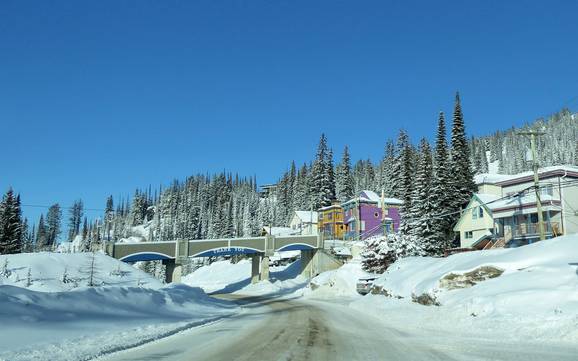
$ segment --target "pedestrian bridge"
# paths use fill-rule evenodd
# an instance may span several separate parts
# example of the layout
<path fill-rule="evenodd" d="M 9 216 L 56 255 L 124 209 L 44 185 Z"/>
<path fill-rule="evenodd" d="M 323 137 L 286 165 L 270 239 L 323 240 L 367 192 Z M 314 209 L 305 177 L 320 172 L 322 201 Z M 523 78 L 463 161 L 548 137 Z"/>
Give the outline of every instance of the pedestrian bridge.
<path fill-rule="evenodd" d="M 196 257 L 208 257 L 245 254 L 252 258 L 252 283 L 269 278 L 269 258 L 274 252 L 293 251 L 297 250 L 301 251 L 301 258 L 302 274 L 310 277 L 316 273 L 319 267 L 315 267 L 320 257 L 316 251 L 323 248 L 323 242 L 320 236 L 314 235 L 274 236 L 269 235 L 261 237 L 193 240 L 180 240 L 156 242 L 124 243 L 114 243 L 107 245 L 106 251 L 110 256 L 125 262 L 160 260 L 166 265 L 166 282 L 180 282 L 181 266 L 187 258 Z"/>

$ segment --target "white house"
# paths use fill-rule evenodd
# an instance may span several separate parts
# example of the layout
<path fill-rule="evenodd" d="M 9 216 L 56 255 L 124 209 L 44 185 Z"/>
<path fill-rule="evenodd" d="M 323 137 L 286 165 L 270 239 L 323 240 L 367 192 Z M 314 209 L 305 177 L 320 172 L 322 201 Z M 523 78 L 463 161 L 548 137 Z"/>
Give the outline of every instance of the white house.
<path fill-rule="evenodd" d="M 318 219 L 318 213 L 314 211 L 294 211 L 294 213 L 289 224 L 289 227 L 294 230 L 299 232 L 301 234 L 317 234 L 318 230 L 318 225 L 317 227 Z"/>
<path fill-rule="evenodd" d="M 530 243 L 539 239 L 539 232 L 537 202 L 534 186 L 533 172 L 526 172 L 514 175 L 483 174 L 476 176 L 476 182 L 478 186 L 478 193 L 474 194 L 468 205 L 454 228 L 454 232 L 459 232 L 461 247 L 480 249 L 498 243 L 505 244 L 508 248 Z M 578 167 L 570 166 L 554 166 L 540 169 L 539 174 L 540 196 L 546 237 L 549 238 L 564 234 L 578 233 Z"/>

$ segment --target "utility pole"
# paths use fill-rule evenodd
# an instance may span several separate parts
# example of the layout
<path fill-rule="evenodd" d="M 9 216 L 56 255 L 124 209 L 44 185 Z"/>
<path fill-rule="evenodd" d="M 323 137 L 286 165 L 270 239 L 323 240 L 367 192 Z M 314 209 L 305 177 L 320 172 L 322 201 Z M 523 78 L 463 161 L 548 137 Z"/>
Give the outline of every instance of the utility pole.
<path fill-rule="evenodd" d="M 545 240 L 545 234 L 543 218 L 542 209 L 542 205 L 540 195 L 539 177 L 538 175 L 539 165 L 537 160 L 536 143 L 536 138 L 546 133 L 539 131 L 528 131 L 526 132 L 518 132 L 519 135 L 525 135 L 530 136 L 531 145 L 532 161 L 534 176 L 534 184 L 538 217 L 538 224 L 539 236 L 541 241 Z"/>

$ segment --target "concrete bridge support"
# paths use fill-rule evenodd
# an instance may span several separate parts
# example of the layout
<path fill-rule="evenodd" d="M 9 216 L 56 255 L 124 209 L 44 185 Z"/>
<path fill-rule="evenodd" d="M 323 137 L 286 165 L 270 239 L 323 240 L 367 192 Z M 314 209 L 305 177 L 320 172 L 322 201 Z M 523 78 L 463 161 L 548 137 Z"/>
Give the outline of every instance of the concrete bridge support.
<path fill-rule="evenodd" d="M 315 249 L 311 250 L 301 250 L 301 275 L 307 278 L 312 278 L 323 272 L 336 269 L 342 266 L 344 264 L 332 255 L 325 251 L 321 249 Z"/>
<path fill-rule="evenodd" d="M 261 259 L 261 266 L 260 279 L 261 281 L 265 280 L 269 280 L 269 256 L 262 256 Z"/>
<path fill-rule="evenodd" d="M 251 283 L 258 283 L 260 279 L 260 256 L 257 254 L 251 256 L 252 264 Z"/>
<path fill-rule="evenodd" d="M 316 254 L 316 250 L 301 250 L 301 275 L 307 278 L 311 278 L 316 275 L 316 271 L 314 265 L 314 259 Z"/>
<path fill-rule="evenodd" d="M 178 263 L 173 259 L 169 259 L 161 261 L 166 266 L 165 275 L 165 281 L 167 284 L 170 283 L 180 283 L 181 281 L 182 269 L 182 265 Z"/>

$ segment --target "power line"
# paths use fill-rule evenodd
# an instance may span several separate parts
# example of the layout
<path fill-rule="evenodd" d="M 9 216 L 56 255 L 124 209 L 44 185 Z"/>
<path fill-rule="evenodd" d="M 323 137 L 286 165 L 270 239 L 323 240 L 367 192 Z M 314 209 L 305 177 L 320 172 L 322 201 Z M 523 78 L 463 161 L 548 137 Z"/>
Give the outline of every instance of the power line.
<path fill-rule="evenodd" d="M 52 205 L 48 206 L 48 205 L 26 204 L 21 204 L 21 207 L 39 208 L 43 208 L 47 209 L 51 207 L 52 207 Z M 100 211 L 104 212 L 105 211 L 104 209 L 90 208 L 83 208 L 83 211 Z M 60 206 L 61 209 L 66 209 L 68 210 L 73 208 L 74 207 Z"/>

